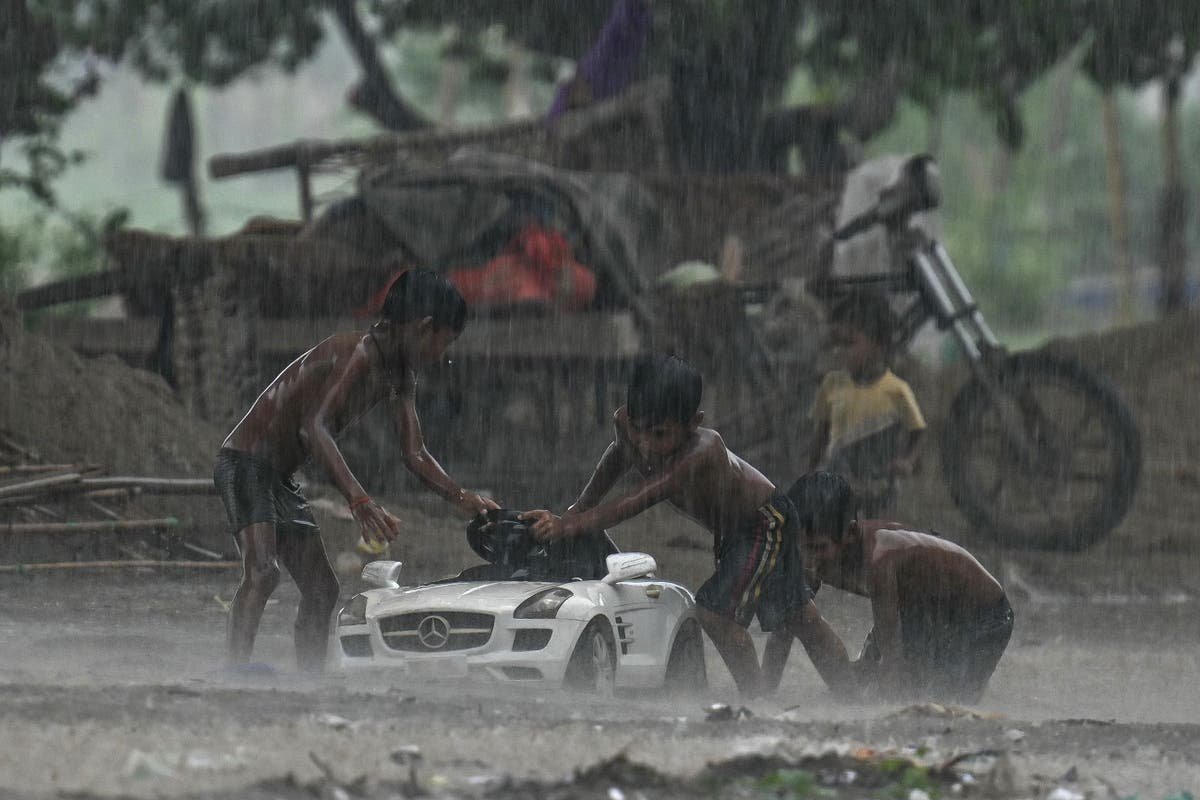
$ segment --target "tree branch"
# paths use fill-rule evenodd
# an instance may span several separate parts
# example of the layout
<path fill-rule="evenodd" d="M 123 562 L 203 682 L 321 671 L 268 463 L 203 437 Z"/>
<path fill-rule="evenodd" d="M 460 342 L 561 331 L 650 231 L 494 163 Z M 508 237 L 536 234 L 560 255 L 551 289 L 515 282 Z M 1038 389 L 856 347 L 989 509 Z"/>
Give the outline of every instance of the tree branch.
<path fill-rule="evenodd" d="M 429 127 L 430 123 L 395 92 L 379 58 L 375 43 L 364 27 L 355 7 L 355 0 L 330 0 L 329 4 L 363 72 L 363 80 L 351 90 L 348 99 L 351 104 L 374 117 L 386 128 L 396 131 L 406 131 Z"/>

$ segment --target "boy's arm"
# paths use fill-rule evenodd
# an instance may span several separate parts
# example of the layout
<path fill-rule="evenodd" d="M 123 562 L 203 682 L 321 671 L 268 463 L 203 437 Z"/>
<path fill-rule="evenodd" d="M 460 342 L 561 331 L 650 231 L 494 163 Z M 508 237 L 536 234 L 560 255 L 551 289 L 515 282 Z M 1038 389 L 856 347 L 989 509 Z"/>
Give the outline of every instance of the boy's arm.
<path fill-rule="evenodd" d="M 799 612 L 798 617 L 789 626 L 802 645 L 825 684 L 835 693 L 844 695 L 853 693 L 857 687 L 844 644 L 824 619 L 811 599 Z"/>
<path fill-rule="evenodd" d="M 889 470 L 892 474 L 906 476 L 913 474 L 916 469 L 917 460 L 925 432 L 923 428 L 908 431 L 904 448 L 900 456 L 893 460 L 889 466 Z"/>
<path fill-rule="evenodd" d="M 371 500 L 346 463 L 329 426 L 329 422 L 346 403 L 352 391 L 364 381 L 370 366 L 365 347 L 360 340 L 347 359 L 341 371 L 333 374 L 324 388 L 324 395 L 314 410 L 302 421 L 299 435 L 311 456 L 326 472 L 342 494 L 363 531 L 363 540 L 390 541 L 399 533 L 399 521 Z"/>
<path fill-rule="evenodd" d="M 644 481 L 627 494 L 579 513 L 573 513 L 560 518 L 544 511 L 527 512 L 530 518 L 536 518 L 533 528 L 534 536 L 543 541 L 574 537 L 586 531 L 610 527 L 630 518 L 670 496 L 680 488 L 686 478 L 692 477 L 704 457 L 702 452 L 694 451 L 683 456 L 660 473 Z"/>
<path fill-rule="evenodd" d="M 877 676 L 879 690 L 886 694 L 894 693 L 904 687 L 906 662 L 904 655 L 900 620 L 899 597 L 897 585 L 896 566 L 894 559 L 884 556 L 872 564 L 870 595 L 873 617 L 873 640 L 880 653 L 880 660 Z"/>
<path fill-rule="evenodd" d="M 467 491 L 457 484 L 426 449 L 415 404 L 415 377 L 409 372 L 402 386 L 394 388 L 389 402 L 401 444 L 401 453 L 404 464 L 423 484 L 468 516 L 473 516 L 500 507 L 492 500 Z"/>
<path fill-rule="evenodd" d="M 577 499 L 567 510 L 564 516 L 582 513 L 595 507 L 631 465 L 619 443 L 614 441 L 606 449 L 587 484 Z"/>
<path fill-rule="evenodd" d="M 914 394 L 906 382 L 898 380 L 893 400 L 903 426 L 908 433 L 904 449 L 900 456 L 894 459 L 889 466 L 889 471 L 894 474 L 909 475 L 915 471 L 917 458 L 924 435 L 926 423 Z"/>

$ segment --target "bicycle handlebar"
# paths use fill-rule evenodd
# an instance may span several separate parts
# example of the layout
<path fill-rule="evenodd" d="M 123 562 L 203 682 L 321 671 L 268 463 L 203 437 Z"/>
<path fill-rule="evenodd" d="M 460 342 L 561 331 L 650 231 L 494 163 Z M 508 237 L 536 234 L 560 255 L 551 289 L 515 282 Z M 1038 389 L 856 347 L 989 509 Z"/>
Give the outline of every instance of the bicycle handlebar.
<path fill-rule="evenodd" d="M 914 214 L 937 207 L 940 202 L 936 165 L 930 156 L 919 155 L 911 158 L 905 163 L 895 181 L 881 190 L 877 200 L 872 208 L 848 222 L 834 233 L 835 241 L 844 241 L 880 223 L 884 223 L 893 226 L 901 224 Z"/>
<path fill-rule="evenodd" d="M 834 234 L 835 241 L 845 241 L 872 227 L 880 222 L 877 208 L 873 208 L 863 214 L 856 217 L 840 228 Z"/>

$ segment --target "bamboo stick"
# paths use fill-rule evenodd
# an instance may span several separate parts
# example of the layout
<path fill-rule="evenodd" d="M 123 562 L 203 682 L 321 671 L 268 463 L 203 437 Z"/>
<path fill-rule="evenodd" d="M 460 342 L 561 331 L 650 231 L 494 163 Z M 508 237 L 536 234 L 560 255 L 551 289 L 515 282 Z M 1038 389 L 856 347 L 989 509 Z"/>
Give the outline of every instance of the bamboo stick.
<path fill-rule="evenodd" d="M 0 466 L 0 476 L 17 475 L 51 472 L 84 472 L 86 467 L 76 464 L 38 464 L 24 463 L 19 464 Z M 93 465 L 85 465 L 89 467 Z"/>
<path fill-rule="evenodd" d="M 136 489 L 147 494 L 216 494 L 216 489 L 211 479 L 203 478 L 165 478 L 122 476 L 112 476 L 99 478 L 82 478 L 79 484 L 87 490 L 104 489 Z"/>
<path fill-rule="evenodd" d="M 38 493 L 23 494 L 0 498 L 0 507 L 11 506 L 25 506 L 40 502 L 52 502 L 61 501 L 74 496 L 81 496 L 85 498 L 106 499 L 127 499 L 132 494 L 138 494 L 137 490 L 121 488 L 92 490 L 80 492 L 76 484 Z"/>
<path fill-rule="evenodd" d="M 224 557 L 220 554 L 183 540 L 179 540 L 178 544 L 184 548 L 196 554 L 204 557 L 213 561 L 220 561 Z"/>
<path fill-rule="evenodd" d="M 56 523 L 16 523 L 0 524 L 0 534 L 55 534 L 129 532 L 178 527 L 180 522 L 174 517 L 154 519 L 136 520 L 83 521 Z"/>
<path fill-rule="evenodd" d="M 77 484 L 82 480 L 79 472 L 70 472 L 63 474 L 21 482 L 0 487 L 0 498 L 30 494 L 41 494 L 46 490 L 71 484 Z"/>
<path fill-rule="evenodd" d="M 114 560 L 112 561 L 66 562 L 56 562 L 0 565 L 0 573 L 24 573 L 38 571 L 55 571 L 130 568 L 203 569 L 234 569 L 242 567 L 239 561 L 182 561 L 160 560 Z"/>

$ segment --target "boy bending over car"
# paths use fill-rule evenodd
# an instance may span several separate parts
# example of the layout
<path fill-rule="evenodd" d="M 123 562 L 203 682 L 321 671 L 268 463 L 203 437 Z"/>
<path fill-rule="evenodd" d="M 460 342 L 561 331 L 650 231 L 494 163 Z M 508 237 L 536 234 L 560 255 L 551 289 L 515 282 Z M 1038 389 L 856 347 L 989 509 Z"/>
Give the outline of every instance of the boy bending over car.
<path fill-rule="evenodd" d="M 521 518 L 533 521 L 534 536 L 544 541 L 568 538 L 615 525 L 665 500 L 714 534 L 715 573 L 696 593 L 698 620 L 718 650 L 744 696 L 755 696 L 761 692 L 761 676 L 753 642 L 746 628 L 756 613 L 764 631 L 786 630 L 801 640 L 822 677 L 831 684 L 848 676 L 846 649 L 818 612 L 805 585 L 797 540 L 796 513 L 790 501 L 759 471 L 730 451 L 717 431 L 700 426 L 701 375 L 678 356 L 653 355 L 638 361 L 627 389 L 627 403 L 614 413 L 615 435 L 578 500 L 560 517 L 546 510 L 528 511 Z M 642 479 L 631 491 L 602 503 L 619 478 L 633 468 Z"/>
<path fill-rule="evenodd" d="M 1000 584 L 970 553 L 953 543 L 933 535 L 909 530 L 899 523 L 859 519 L 855 496 L 848 483 L 838 474 L 824 472 L 805 475 L 787 493 L 799 509 L 804 557 L 818 580 L 870 599 L 874 623 L 859 660 L 853 664 L 857 687 L 864 695 L 877 697 L 918 696 L 974 702 L 980 697 L 1007 645 L 1013 626 L 1013 611 Z M 777 686 L 790 646 L 790 635 L 774 632 L 766 645 L 763 669 L 768 687 Z"/>
<path fill-rule="evenodd" d="M 405 465 L 426 485 L 469 517 L 498 506 L 492 501 L 458 487 L 425 448 L 415 405 L 415 370 L 436 361 L 464 328 L 467 308 L 461 296 L 440 274 L 416 269 L 402 274 L 392 283 L 382 307 L 381 318 L 366 333 L 335 334 L 296 359 L 275 378 L 225 440 L 217 456 L 213 479 L 228 515 L 243 561 L 243 578 L 230 607 L 227 652 L 230 665 L 245 663 L 250 656 L 264 606 L 280 581 L 279 561 L 301 589 L 301 602 L 295 626 L 296 655 L 301 669 L 320 669 L 324 664 L 331 613 L 340 593 L 338 583 L 307 502 L 291 475 L 310 457 L 325 470 L 344 497 L 366 543 L 386 543 L 399 535 L 399 521 L 371 498 L 351 472 L 337 446 L 335 436 L 382 400 L 388 401 L 396 422 Z"/>

